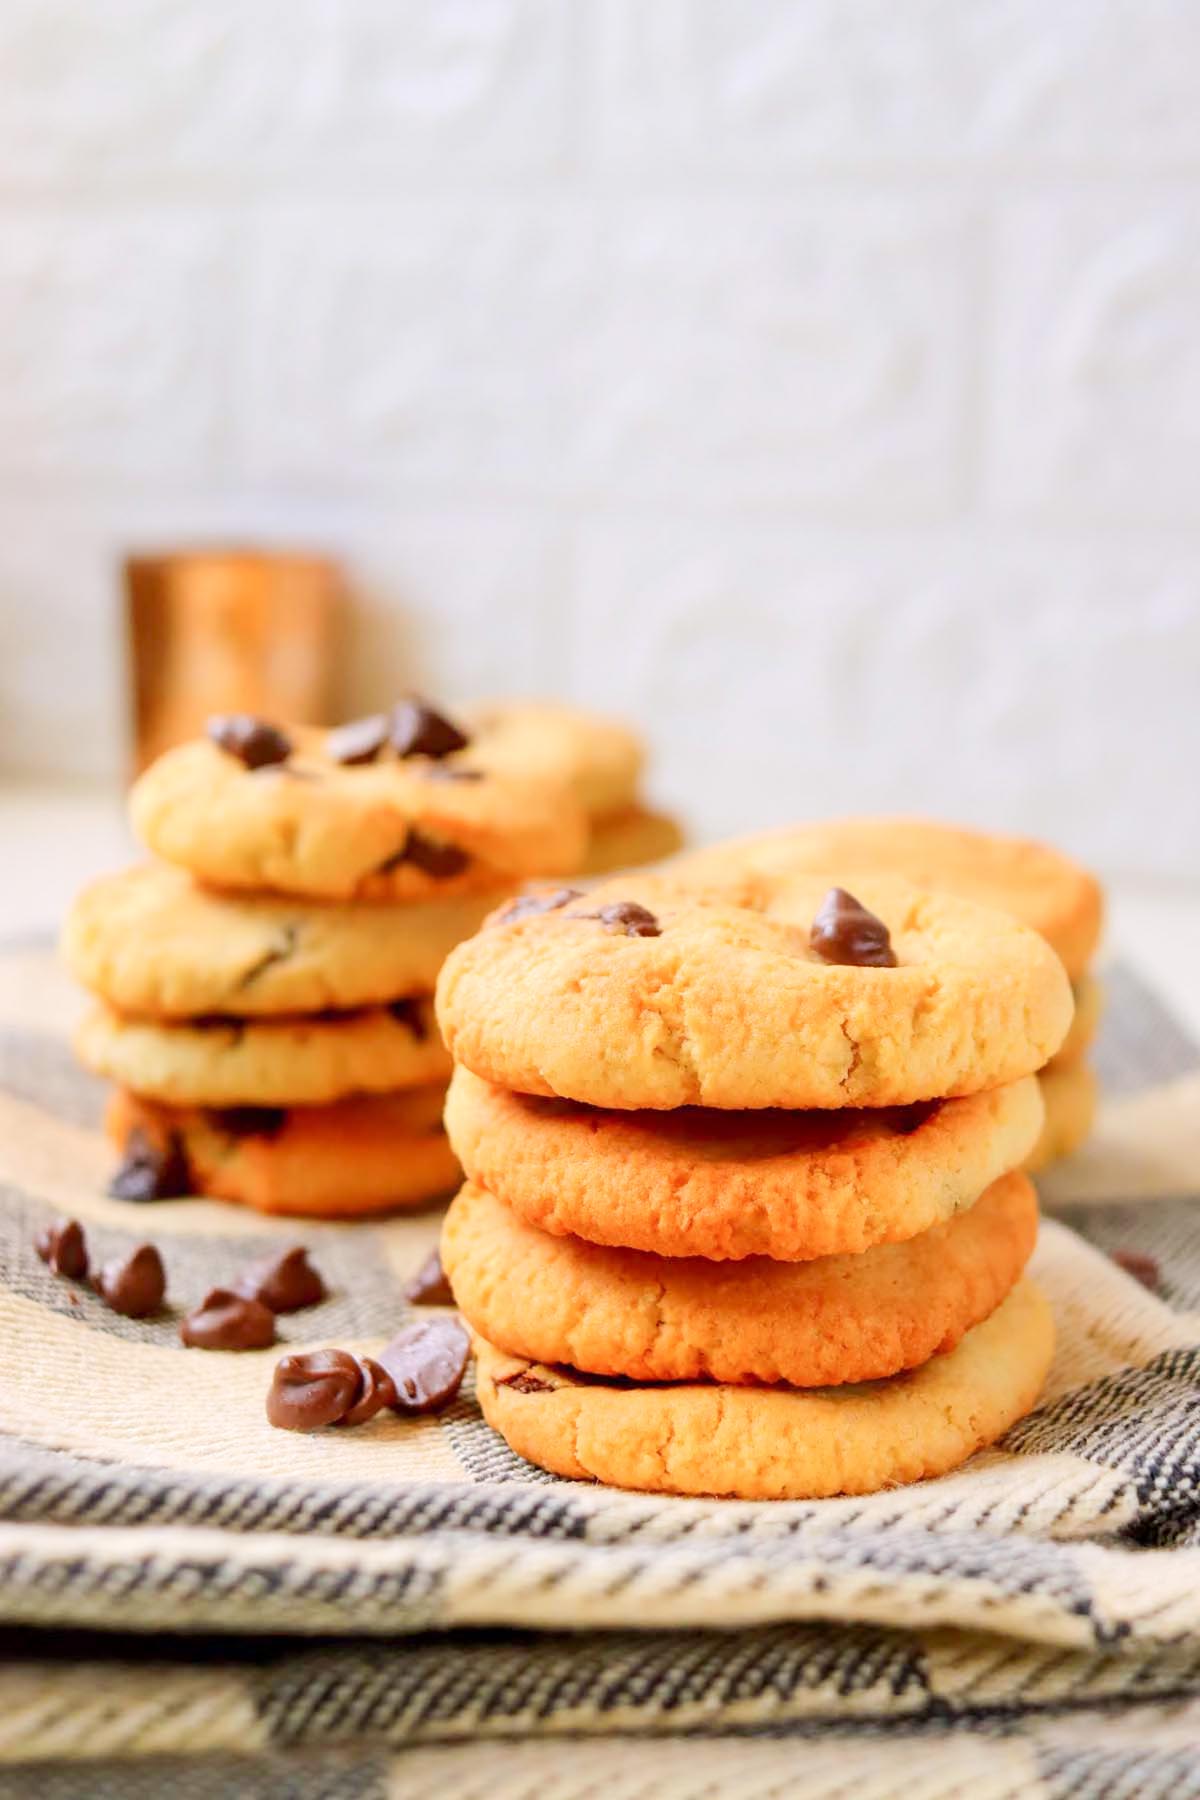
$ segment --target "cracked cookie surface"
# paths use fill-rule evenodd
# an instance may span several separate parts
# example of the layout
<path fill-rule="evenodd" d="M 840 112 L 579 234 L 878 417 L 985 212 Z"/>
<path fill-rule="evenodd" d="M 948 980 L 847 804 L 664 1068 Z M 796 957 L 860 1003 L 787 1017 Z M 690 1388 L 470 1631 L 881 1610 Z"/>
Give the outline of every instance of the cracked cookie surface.
<path fill-rule="evenodd" d="M 1037 1201 L 1031 1182 L 1022 1174 L 1007 1174 L 952 1219 L 908 1240 L 855 1254 L 790 1264 L 759 1256 L 725 1263 L 605 1247 L 536 1230 L 476 1183 L 467 1183 L 450 1206 L 442 1230 L 441 1258 L 458 1307 L 469 1325 L 496 1348 L 534 1362 L 565 1364 L 586 1372 L 650 1381 L 712 1380 L 736 1384 L 783 1382 L 802 1387 L 877 1380 L 952 1350 L 966 1332 L 991 1314 L 1017 1282 L 1037 1238 Z"/>
<path fill-rule="evenodd" d="M 270 895 L 220 893 L 197 884 L 183 869 L 159 863 L 138 866 L 91 883 L 74 902 L 63 932 L 63 955 L 74 978 L 122 1011 L 148 1017 L 177 1018 L 216 1013 L 239 1016 L 347 1010 L 431 990 L 448 950 L 473 932 L 500 896 L 486 892 L 409 904 L 316 902 Z"/>
<path fill-rule="evenodd" d="M 1024 1277 L 991 1316 L 968 1332 L 954 1350 L 904 1374 L 874 1383 L 814 1389 L 691 1383 L 647 1385 L 580 1375 L 568 1369 L 510 1356 L 476 1335 L 477 1394 L 484 1416 L 520 1457 L 555 1474 L 645 1491 L 761 1499 L 798 1499 L 865 1493 L 946 1473 L 998 1438 L 1035 1405 L 1051 1362 L 1055 1334 L 1049 1305 L 1031 1281 Z"/>
<path fill-rule="evenodd" d="M 809 946 L 811 924 L 838 872 L 822 877 L 724 876 L 683 882 L 673 872 L 621 878 L 541 910 L 502 910 L 450 955 L 438 980 L 438 1020 L 455 1061 L 500 1086 L 620 1109 L 670 1109 L 693 1104 L 726 1109 L 878 1107 L 977 1092 L 1030 1074 L 1056 1053 L 1069 1027 L 1073 1001 L 1062 965 L 1041 936 L 1008 916 L 946 894 L 933 895 L 886 877 L 856 882 L 856 897 L 889 927 L 897 967 L 857 967 L 823 961 Z M 647 910 L 652 925 L 629 926 L 630 908 Z"/>
<path fill-rule="evenodd" d="M 401 1093 L 354 1097 L 326 1105 L 296 1108 L 256 1119 L 249 1107 L 228 1111 L 160 1105 L 118 1088 L 111 1094 L 106 1114 L 106 1130 L 117 1147 L 123 1150 L 132 1131 L 140 1131 L 157 1147 L 177 1141 L 186 1161 L 195 1193 L 244 1205 L 265 1213 L 328 1219 L 357 1218 L 418 1206 L 450 1191 L 458 1183 L 459 1168 L 439 1123 L 444 1089 L 438 1084 Z"/>
<path fill-rule="evenodd" d="M 351 1013 L 248 1020 L 218 1018 L 167 1023 L 124 1017 L 100 1002 L 86 1013 L 75 1034 L 75 1049 L 86 1068 L 142 1095 L 170 1103 L 205 1106 L 322 1104 L 357 1093 L 377 1093 L 427 1085 L 448 1076 L 449 1058 L 437 1034 L 428 998 Z"/>
<path fill-rule="evenodd" d="M 900 1109 L 728 1112 L 686 1107 L 668 1112 L 628 1112 L 590 1108 L 571 1101 L 524 1095 L 495 1086 L 459 1067 L 452 1078 L 446 1105 L 446 1128 L 467 1173 L 539 1230 L 666 1256 L 722 1260 L 762 1255 L 784 1261 L 860 1252 L 923 1233 L 974 1201 L 995 1178 L 1020 1164 L 1038 1140 L 1044 1115 L 1036 1076 L 972 1096 Z"/>
<path fill-rule="evenodd" d="M 331 760 L 329 732 L 288 728 L 294 752 L 284 761 L 252 769 L 208 740 L 191 741 L 165 753 L 137 780 L 129 800 L 134 831 L 154 853 L 220 888 L 268 890 L 334 899 L 426 899 L 505 886 L 528 875 L 572 871 L 583 861 L 587 815 L 560 781 L 489 772 L 474 745 L 438 759 L 416 756 L 348 766 Z"/>

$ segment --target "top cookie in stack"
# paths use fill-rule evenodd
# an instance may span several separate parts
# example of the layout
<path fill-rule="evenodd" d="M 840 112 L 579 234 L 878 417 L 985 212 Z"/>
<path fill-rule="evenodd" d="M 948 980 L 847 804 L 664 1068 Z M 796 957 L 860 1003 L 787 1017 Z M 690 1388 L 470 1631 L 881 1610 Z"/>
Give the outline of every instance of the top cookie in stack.
<path fill-rule="evenodd" d="M 1026 1165 L 1033 1171 L 1079 1147 L 1090 1129 L 1096 1105 L 1096 1080 L 1085 1056 L 1099 1026 L 1103 1003 L 1102 987 L 1091 969 L 1103 925 L 1104 893 L 1096 878 L 1061 852 L 1039 842 L 910 818 L 852 818 L 799 825 L 730 842 L 684 856 L 673 865 L 681 878 L 699 879 L 737 872 L 784 876 L 837 868 L 851 887 L 860 876 L 896 875 L 914 883 L 1005 910 L 1041 934 L 1060 957 L 1072 984 L 1075 1012 L 1067 1039 L 1039 1075 L 1046 1109 L 1046 1126 Z"/>
<path fill-rule="evenodd" d="M 475 1331 L 484 1414 L 520 1454 L 557 1472 L 636 1487 L 763 1498 L 861 1492 L 953 1468 L 1035 1404 L 1054 1336 L 1045 1302 L 1020 1275 L 1036 1234 L 1036 1197 L 1017 1168 L 1041 1129 L 1043 1107 L 1033 1074 L 1061 1044 L 1071 1020 L 1071 993 L 1061 965 L 1040 936 L 1003 914 L 893 880 L 864 878 L 851 895 L 824 878 L 725 875 L 683 879 L 666 872 L 578 894 L 567 888 L 510 904 L 450 955 L 438 983 L 438 1017 L 456 1064 L 446 1123 L 469 1178 L 443 1228 L 443 1261 L 459 1307 Z"/>
<path fill-rule="evenodd" d="M 473 734 L 418 699 L 334 730 L 293 729 L 245 716 L 215 718 L 206 737 L 168 752 L 141 777 L 131 796 L 132 823 L 161 860 L 97 882 L 79 898 L 67 924 L 64 947 L 71 970 L 100 997 L 78 1032 L 81 1059 L 117 1084 L 108 1125 L 127 1154 L 113 1191 L 139 1200 L 197 1190 L 272 1211 L 342 1216 L 422 1201 L 452 1186 L 458 1170 L 439 1124 L 449 1060 L 437 1034 L 430 995 L 445 953 L 525 877 L 578 867 L 588 840 L 584 810 L 555 766 L 520 768 L 482 726 Z"/>

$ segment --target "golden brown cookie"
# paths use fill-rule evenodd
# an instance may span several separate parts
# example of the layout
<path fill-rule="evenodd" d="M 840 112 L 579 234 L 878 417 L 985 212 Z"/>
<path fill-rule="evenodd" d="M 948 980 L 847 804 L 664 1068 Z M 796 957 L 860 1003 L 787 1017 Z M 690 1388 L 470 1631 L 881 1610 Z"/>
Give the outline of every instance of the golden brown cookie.
<path fill-rule="evenodd" d="M 1083 1144 L 1092 1129 L 1098 1104 L 1098 1083 L 1092 1068 L 1084 1061 L 1062 1063 L 1057 1060 L 1038 1075 L 1045 1108 L 1045 1123 L 1039 1139 L 1023 1165 L 1029 1172 L 1039 1172 L 1053 1162 L 1069 1156 Z"/>
<path fill-rule="evenodd" d="M 1025 1159 L 1040 1134 L 1044 1113 L 1035 1076 L 972 1096 L 902 1109 L 728 1112 L 685 1107 L 671 1112 L 607 1111 L 501 1089 L 458 1067 L 445 1106 L 447 1131 L 466 1172 L 531 1224 L 547 1232 L 668 1256 L 719 1259 L 768 1256 L 784 1261 L 860 1252 L 926 1232 L 973 1202 L 990 1183 Z"/>
<path fill-rule="evenodd" d="M 608 815 L 633 806 L 645 758 L 641 738 L 622 722 L 582 709 L 551 701 L 482 701 L 461 709 L 465 727 L 471 733 L 473 760 L 490 771 L 514 777 L 548 778 L 562 783 L 590 816 Z"/>
<path fill-rule="evenodd" d="M 893 874 L 924 888 L 943 891 L 1010 912 L 1044 936 L 1060 956 L 1073 980 L 1083 974 L 1096 948 L 1103 922 L 1103 891 L 1094 877 L 1059 851 L 1035 841 L 961 828 L 923 819 L 887 817 L 847 819 L 799 825 L 711 847 L 682 857 L 675 867 L 681 876 L 705 878 L 734 869 L 784 875 L 831 871 L 841 884 L 857 891 L 859 877 Z"/>
<path fill-rule="evenodd" d="M 133 786 L 130 803 L 133 829 L 150 850 L 220 888 L 270 890 L 333 899 L 421 900 L 512 885 L 526 876 L 577 869 L 586 848 L 586 817 L 578 803 L 560 782 L 491 773 L 472 760 L 472 747 L 441 756 L 381 754 L 374 762 L 342 763 L 333 760 L 334 734 L 289 726 L 285 736 L 294 748 L 285 760 L 252 767 L 207 738 L 182 745 L 159 758 Z"/>
<path fill-rule="evenodd" d="M 519 1456 L 557 1474 L 640 1490 L 751 1499 L 800 1499 L 866 1493 L 946 1473 L 995 1440 L 1035 1406 L 1051 1362 L 1055 1334 L 1049 1306 L 1032 1282 L 1024 1278 L 993 1314 L 971 1330 L 951 1352 L 886 1381 L 809 1390 L 696 1383 L 644 1385 L 590 1376 L 508 1355 L 476 1336 L 477 1393 L 484 1416 Z"/>
<path fill-rule="evenodd" d="M 658 862 L 676 853 L 683 844 L 683 832 L 677 821 L 667 815 L 635 806 L 624 811 L 593 819 L 583 873 L 596 875 Z"/>
<path fill-rule="evenodd" d="M 325 1106 L 277 1109 L 243 1107 L 223 1110 L 165 1107 L 117 1088 L 112 1094 L 105 1119 L 109 1135 L 121 1150 L 138 1129 L 157 1147 L 176 1142 L 184 1154 L 195 1192 L 245 1205 L 265 1213 L 334 1219 L 362 1217 L 420 1205 L 452 1190 L 458 1179 L 458 1166 L 439 1122 L 444 1088 L 435 1085 L 398 1094 L 354 1097 Z"/>
<path fill-rule="evenodd" d="M 1035 1245 L 1037 1197 L 1026 1175 L 1001 1176 L 976 1202 L 945 1223 L 908 1240 L 855 1254 L 792 1264 L 758 1256 L 734 1263 L 656 1256 L 544 1233 L 526 1223 L 483 1188 L 468 1181 L 449 1209 L 442 1230 L 441 1257 L 459 1309 L 471 1327 L 496 1348 L 536 1363 L 568 1364 L 578 1370 L 645 1381 L 695 1381 L 819 1386 L 882 1379 L 952 1350 L 966 1332 L 994 1311 L 1018 1279 Z"/>
<path fill-rule="evenodd" d="M 500 1086 L 622 1109 L 885 1106 L 970 1093 L 1012 1081 L 1042 1066 L 1059 1048 L 1070 1024 L 1073 1003 L 1063 967 L 1042 937 L 1006 915 L 945 894 L 931 895 L 888 877 L 859 881 L 856 897 L 888 927 L 897 967 L 855 966 L 829 960 L 812 947 L 813 924 L 829 892 L 828 878 L 717 877 L 694 892 L 666 873 L 619 878 L 585 894 L 526 899 L 502 909 L 448 958 L 438 982 L 438 1020 L 454 1060 Z"/>
<path fill-rule="evenodd" d="M 246 1016 L 350 1010 L 433 989 L 442 961 L 455 944 L 471 934 L 500 897 L 494 893 L 453 896 L 424 903 L 317 902 L 271 895 L 221 893 L 199 885 L 184 869 L 152 862 L 100 879 L 84 890 L 70 911 L 63 936 L 64 956 L 73 976 L 118 1009 L 145 1017 L 178 1018 L 215 1014 Z"/>
<path fill-rule="evenodd" d="M 427 997 L 352 1013 L 243 1020 L 216 1018 L 164 1024 L 120 1015 L 100 1002 L 86 1014 L 76 1033 L 75 1050 L 86 1067 L 140 1094 L 169 1103 L 200 1106 L 324 1104 L 353 1094 L 389 1092 L 445 1080 L 451 1066 L 437 1033 Z"/>

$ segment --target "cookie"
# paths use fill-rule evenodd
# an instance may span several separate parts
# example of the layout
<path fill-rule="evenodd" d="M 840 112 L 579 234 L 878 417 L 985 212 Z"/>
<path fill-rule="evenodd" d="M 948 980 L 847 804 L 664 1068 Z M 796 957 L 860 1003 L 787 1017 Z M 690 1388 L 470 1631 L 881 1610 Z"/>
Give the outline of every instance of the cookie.
<path fill-rule="evenodd" d="M 661 861 L 679 851 L 683 843 L 682 829 L 673 818 L 637 806 L 593 820 L 583 870 L 585 874 L 596 875 Z"/>
<path fill-rule="evenodd" d="M 641 740 L 625 724 L 588 711 L 551 702 L 525 701 L 486 701 L 461 709 L 464 723 L 471 736 L 472 759 L 481 767 L 506 776 L 548 778 L 562 783 L 590 816 L 615 814 L 633 806 L 646 755 Z"/>
<path fill-rule="evenodd" d="M 477 935 L 452 951 L 438 981 L 438 1018 L 453 1059 L 489 1081 L 527 1093 L 561 1096 L 601 1107 L 662 1110 L 695 1104 L 725 1109 L 884 1106 L 971 1093 L 1017 1079 L 1043 1065 L 1059 1047 L 1071 1022 L 1072 1000 L 1063 967 L 1043 938 L 1007 915 L 882 877 L 860 881 L 856 895 L 889 931 L 897 967 L 857 966 L 831 961 L 812 947 L 811 934 L 829 888 L 828 877 L 717 879 L 690 893 L 670 874 L 621 877 L 585 894 L 529 898 L 496 912 Z"/>
<path fill-rule="evenodd" d="M 1082 975 L 1095 951 L 1103 923 L 1103 891 L 1095 878 L 1065 855 L 1039 842 L 955 827 L 924 819 L 864 818 L 806 824 L 727 843 L 683 857 L 677 866 L 681 875 L 705 877 L 731 869 L 785 875 L 835 871 L 837 880 L 857 892 L 860 877 L 894 874 L 919 886 L 1006 910 L 1043 935 L 1059 955 L 1073 980 Z"/>
<path fill-rule="evenodd" d="M 78 1056 L 87 1068 L 145 1096 L 174 1104 L 211 1106 L 250 1105 L 319 1105 L 358 1093 L 377 1093 L 421 1086 L 446 1078 L 450 1062 L 434 1027 L 429 1000 L 424 998 L 351 1013 L 243 1021 L 215 1017 L 180 1023 L 162 1023 L 123 1016 L 100 1003 L 81 1020 L 74 1043 Z"/>
<path fill-rule="evenodd" d="M 413 904 L 315 902 L 264 895 L 223 894 L 199 885 L 184 870 L 154 862 L 94 881 L 74 902 L 62 936 L 65 961 L 76 979 L 120 1010 L 146 1017 L 177 1018 L 216 1014 L 244 1017 L 354 1009 L 432 989 L 448 950 L 475 930 L 498 896 L 470 894 Z"/>
<path fill-rule="evenodd" d="M 969 1329 L 990 1315 L 1015 1285 L 1032 1251 L 1037 1233 L 1037 1200 L 1027 1176 L 1008 1173 L 954 1218 L 904 1242 L 797 1264 L 760 1257 L 722 1263 L 605 1247 L 536 1230 L 476 1183 L 465 1184 L 442 1224 L 441 1259 L 458 1307 L 470 1326 L 496 1348 L 534 1362 L 565 1364 L 582 1371 L 646 1381 L 695 1381 L 821 1386 L 881 1379 L 950 1351 Z"/>
<path fill-rule="evenodd" d="M 329 1105 L 276 1110 L 244 1107 L 226 1110 L 166 1107 L 117 1088 L 110 1098 L 105 1123 L 112 1141 L 122 1151 L 134 1129 L 164 1148 L 174 1139 L 182 1151 L 196 1193 L 245 1205 L 265 1213 L 332 1219 L 356 1218 L 419 1205 L 450 1191 L 459 1179 L 458 1166 L 439 1122 L 444 1089 L 437 1084 L 403 1093 L 353 1097 Z"/>
<path fill-rule="evenodd" d="M 1061 1063 L 1057 1061 L 1040 1073 L 1039 1080 L 1045 1107 L 1045 1123 L 1037 1143 L 1023 1165 L 1030 1172 L 1041 1171 L 1053 1162 L 1070 1155 L 1082 1145 L 1092 1130 L 1098 1103 L 1098 1083 L 1094 1072 L 1086 1062 Z"/>
<path fill-rule="evenodd" d="M 1085 975 L 1072 983 L 1075 1011 L 1070 1030 L 1060 1049 L 1050 1063 L 1051 1068 L 1077 1062 L 1092 1044 L 1098 1032 L 1104 1009 L 1104 989 L 1099 980 L 1090 975 Z"/>
<path fill-rule="evenodd" d="M 1049 1369 L 1055 1336 L 1050 1307 L 1026 1277 L 990 1317 L 972 1329 L 951 1352 L 885 1381 L 811 1390 L 693 1383 L 652 1386 L 590 1376 L 508 1355 L 476 1336 L 477 1394 L 484 1416 L 519 1456 L 559 1475 L 647 1491 L 760 1499 L 802 1499 L 871 1492 L 948 1472 L 994 1441 L 1034 1407 Z"/>
<path fill-rule="evenodd" d="M 601 1111 L 567 1101 L 522 1095 L 488 1083 L 459 1067 L 446 1097 L 446 1128 L 465 1171 L 530 1224 L 544 1231 L 671 1257 L 808 1259 L 863 1251 L 925 1233 L 973 1202 L 1000 1174 L 1021 1164 L 1039 1138 L 1044 1115 L 1036 1076 L 975 1095 L 903 1109 L 729 1112 L 689 1108 L 668 1112 Z"/>
<path fill-rule="evenodd" d="M 133 830 L 151 850 L 218 888 L 261 889 L 335 899 L 423 900 L 511 885 L 528 875 L 577 869 L 586 848 L 586 815 L 562 784 L 490 773 L 471 766 L 472 747 L 442 756 L 380 754 L 373 762 L 333 761 L 338 741 L 333 733 L 289 727 L 287 759 L 252 766 L 211 740 L 192 741 L 165 753 L 139 778 L 130 795 Z"/>

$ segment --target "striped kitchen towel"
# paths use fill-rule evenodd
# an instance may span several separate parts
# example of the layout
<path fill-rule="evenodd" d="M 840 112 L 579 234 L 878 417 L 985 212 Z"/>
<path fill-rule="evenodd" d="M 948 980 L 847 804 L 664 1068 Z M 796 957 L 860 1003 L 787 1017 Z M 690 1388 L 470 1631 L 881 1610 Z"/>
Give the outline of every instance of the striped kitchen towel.
<path fill-rule="evenodd" d="M 469 1389 L 443 1418 L 409 1423 L 388 1414 L 353 1432 L 303 1437 L 270 1430 L 262 1402 L 275 1351 L 226 1357 L 183 1350 L 177 1313 L 252 1257 L 298 1237 L 297 1226 L 198 1200 L 134 1209 L 103 1194 L 112 1158 L 96 1130 L 100 1096 L 65 1048 L 74 1001 L 45 945 L 24 942 L 0 954 L 0 1517 L 0 1793 L 34 1763 L 43 1797 L 88 1765 L 87 1793 L 162 1792 L 386 1793 L 403 1747 L 405 1792 L 580 1794 L 870 1792 L 870 1769 L 915 1795 L 958 1792 L 947 1773 L 985 1755 L 1017 1793 L 1151 1792 L 1192 1793 L 1178 1770 L 1200 1706 L 1200 1051 L 1126 969 L 1109 972 L 1110 1014 L 1098 1056 L 1107 1100 L 1093 1145 L 1053 1177 L 1035 1270 L 1056 1310 L 1060 1350 L 1039 1411 L 958 1475 L 865 1499 L 769 1504 L 668 1499 L 563 1482 L 522 1464 L 482 1422 Z M 373 1349 L 404 1320 L 403 1285 L 437 1239 L 430 1215 L 375 1225 L 301 1227 L 332 1294 L 321 1308 L 280 1322 L 288 1342 Z M 32 1251 L 37 1228 L 64 1211 L 80 1218 L 101 1257 L 151 1236 L 164 1252 L 174 1317 L 127 1321 L 48 1272 Z M 542 1741 L 567 1734 L 612 1739 L 547 1776 Z M 1121 1248 L 1156 1257 L 1163 1281 L 1151 1295 L 1110 1259 Z M 720 1786 L 718 1758 L 732 1753 L 746 1786 Z M 800 1763 L 834 1784 L 796 1787 Z M 488 1739 L 524 1742 L 497 1762 Z"/>

